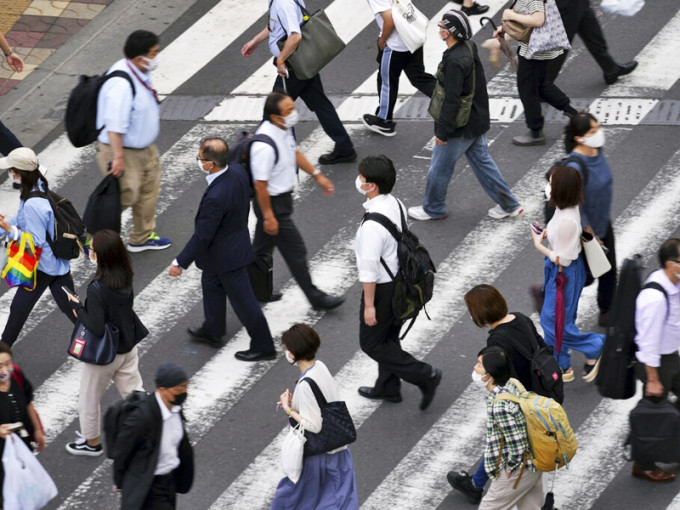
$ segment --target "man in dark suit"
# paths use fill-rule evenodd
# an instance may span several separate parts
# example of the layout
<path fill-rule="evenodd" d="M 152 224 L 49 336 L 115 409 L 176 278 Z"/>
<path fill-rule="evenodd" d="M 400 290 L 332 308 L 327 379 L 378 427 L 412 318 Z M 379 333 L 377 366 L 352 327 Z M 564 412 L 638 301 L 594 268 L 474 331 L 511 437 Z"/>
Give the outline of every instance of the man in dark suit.
<path fill-rule="evenodd" d="M 181 405 L 187 397 L 188 378 L 183 369 L 173 362 L 165 362 L 158 369 L 155 381 L 157 389 L 132 410 L 119 429 L 113 454 L 114 466 L 114 481 L 118 490 L 122 490 L 121 510 L 171 510 L 176 508 L 176 493 L 187 493 L 192 486 L 194 469 L 193 451 L 184 427 Z"/>
<path fill-rule="evenodd" d="M 179 276 L 193 261 L 202 272 L 202 284 L 205 321 L 200 328 L 189 328 L 188 332 L 194 340 L 218 347 L 223 345 L 222 337 L 226 332 L 226 298 L 228 297 L 235 313 L 250 335 L 251 341 L 249 350 L 236 352 L 236 358 L 243 361 L 254 361 L 275 359 L 276 353 L 268 324 L 252 289 L 246 267 L 255 260 L 248 229 L 249 199 L 250 186 L 246 171 L 238 164 L 228 165 L 229 147 L 222 138 L 206 138 L 201 143 L 197 158 L 198 167 L 207 175 L 208 186 L 201 200 L 195 220 L 195 232 L 169 269 L 170 276 Z"/>

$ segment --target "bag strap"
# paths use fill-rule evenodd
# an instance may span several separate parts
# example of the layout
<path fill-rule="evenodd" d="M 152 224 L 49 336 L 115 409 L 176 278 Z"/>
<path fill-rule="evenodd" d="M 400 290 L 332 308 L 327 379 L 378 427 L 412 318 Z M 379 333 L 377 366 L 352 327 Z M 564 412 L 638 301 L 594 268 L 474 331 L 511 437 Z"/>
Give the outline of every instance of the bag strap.
<path fill-rule="evenodd" d="M 667 291 L 663 287 L 662 285 L 657 282 L 647 282 L 642 288 L 642 290 L 647 289 L 654 289 L 660 291 L 664 296 L 666 300 L 667 313 L 666 314 L 665 322 L 667 321 L 669 316 L 670 310 L 670 305 Z"/>
<path fill-rule="evenodd" d="M 513 348 L 518 351 L 521 356 L 526 359 L 530 360 L 535 352 L 540 348 L 540 346 L 535 338 L 531 339 L 532 346 L 533 352 L 525 350 L 524 346 L 519 343 L 515 342 L 511 336 L 507 335 L 501 331 L 497 331 L 497 327 L 493 330 L 494 334 L 495 334 L 505 339 L 509 340 Z"/>
<path fill-rule="evenodd" d="M 21 389 L 25 391 L 25 380 L 22 372 L 18 365 L 14 364 L 13 365 L 13 371 L 12 376 L 20 387 Z"/>
<path fill-rule="evenodd" d="M 398 243 L 402 241 L 402 233 L 397 228 L 395 224 L 386 216 L 384 214 L 372 212 L 366 212 L 362 221 L 375 221 L 384 227 Z M 380 262 L 392 280 L 394 280 L 395 276 L 386 264 L 385 260 L 381 256 Z M 404 222 L 403 212 L 400 207 L 400 211 L 402 216 L 402 222 Z"/>
<path fill-rule="evenodd" d="M 253 134 L 250 142 L 249 153 L 252 148 L 252 144 L 255 142 L 261 142 L 266 144 L 272 147 L 275 153 L 275 164 L 277 164 L 279 157 L 278 148 L 276 144 L 273 139 L 269 136 L 265 134 L 260 133 L 258 134 Z"/>
<path fill-rule="evenodd" d="M 126 72 L 122 70 L 116 70 L 105 75 L 105 81 L 115 77 L 119 77 L 127 80 L 131 86 L 133 98 L 136 96 L 136 88 L 134 83 L 130 75 Z"/>
<path fill-rule="evenodd" d="M 472 71 L 472 79 L 473 77 L 472 85 L 472 89 L 469 95 L 474 99 L 474 95 L 476 87 L 476 69 L 475 56 L 471 46 L 467 41 L 464 41 L 472 57 L 472 64 L 473 62 Z"/>
<path fill-rule="evenodd" d="M 309 12 L 310 11 L 307 11 L 305 7 L 300 4 L 298 0 L 294 0 L 295 4 L 299 7 L 303 16 L 303 23 L 307 21 L 310 17 L 311 16 Z"/>
<path fill-rule="evenodd" d="M 327 405 L 327 401 L 317 384 L 312 378 L 306 377 L 301 380 L 300 382 L 306 381 L 310 386 L 315 396 L 318 405 L 321 409 Z"/>

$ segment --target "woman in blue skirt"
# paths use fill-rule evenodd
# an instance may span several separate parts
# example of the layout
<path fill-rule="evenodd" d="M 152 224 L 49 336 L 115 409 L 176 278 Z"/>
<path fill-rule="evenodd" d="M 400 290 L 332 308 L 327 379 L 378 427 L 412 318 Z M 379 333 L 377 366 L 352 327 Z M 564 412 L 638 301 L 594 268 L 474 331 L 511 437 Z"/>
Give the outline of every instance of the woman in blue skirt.
<path fill-rule="evenodd" d="M 582 180 L 578 171 L 571 166 L 555 167 L 550 178 L 550 205 L 556 207 L 555 213 L 544 231 L 531 230 L 534 244 L 537 250 L 545 256 L 544 269 L 544 288 L 545 298 L 540 317 L 546 343 L 555 347 L 555 303 L 557 291 L 556 279 L 558 272 L 562 272 L 567 279 L 563 290 L 564 300 L 564 334 L 561 348 L 556 354 L 556 358 L 563 371 L 563 382 L 574 381 L 574 372 L 571 365 L 570 349 L 582 352 L 586 358 L 583 374 L 583 379 L 587 382 L 594 380 L 599 368 L 599 358 L 604 341 L 604 335 L 591 332 L 581 333 L 575 323 L 579 299 L 587 277 L 580 239 L 582 230 L 579 207 L 583 201 Z M 543 239 L 547 239 L 549 248 L 542 244 Z"/>
<path fill-rule="evenodd" d="M 354 510 L 359 508 L 355 477 L 351 454 L 347 445 L 327 453 L 304 457 L 301 477 L 296 484 L 286 477 L 279 482 L 271 510 Z M 297 364 L 301 374 L 297 381 L 307 378 L 314 380 L 328 402 L 339 401 L 338 389 L 332 376 L 324 363 L 314 358 L 320 345 L 320 337 L 314 329 L 305 324 L 296 324 L 283 334 L 282 339 L 287 361 L 292 364 Z M 303 425 L 306 431 L 319 434 L 323 426 L 321 412 L 311 387 L 308 383 L 299 383 L 292 394 L 288 389 L 281 395 L 279 404 L 289 418 Z"/>

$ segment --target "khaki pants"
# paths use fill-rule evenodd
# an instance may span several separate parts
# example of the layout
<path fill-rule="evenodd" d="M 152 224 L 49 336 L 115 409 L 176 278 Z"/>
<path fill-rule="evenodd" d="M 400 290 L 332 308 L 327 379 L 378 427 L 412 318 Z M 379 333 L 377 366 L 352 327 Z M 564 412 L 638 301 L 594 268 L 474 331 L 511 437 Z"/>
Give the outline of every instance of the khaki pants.
<path fill-rule="evenodd" d="M 478 510 L 507 510 L 511 509 L 516 505 L 519 510 L 539 510 L 543 504 L 543 497 L 542 474 L 540 471 L 531 472 L 524 470 L 518 485 L 516 489 L 512 489 L 520 472 L 519 467 L 508 477 L 505 471 L 501 471 L 499 478 L 492 481 L 487 492 L 479 505 Z"/>
<path fill-rule="evenodd" d="M 112 379 L 122 397 L 126 398 L 132 391 L 143 391 L 143 382 L 138 369 L 138 360 L 137 347 L 134 347 L 129 353 L 116 355 L 113 362 L 107 365 L 97 365 L 84 362 L 81 376 L 79 398 L 79 418 L 82 437 L 89 439 L 100 437 L 100 400 Z"/>
<path fill-rule="evenodd" d="M 129 235 L 129 243 L 137 245 L 145 243 L 155 228 L 155 210 L 159 192 L 162 171 L 159 153 L 155 143 L 144 149 L 134 149 L 124 148 L 124 173 L 119 179 L 121 195 L 121 207 L 124 211 L 127 207 L 132 207 L 133 217 L 133 227 Z M 97 142 L 97 162 L 103 174 L 108 172 L 107 166 L 114 156 L 111 146 Z"/>

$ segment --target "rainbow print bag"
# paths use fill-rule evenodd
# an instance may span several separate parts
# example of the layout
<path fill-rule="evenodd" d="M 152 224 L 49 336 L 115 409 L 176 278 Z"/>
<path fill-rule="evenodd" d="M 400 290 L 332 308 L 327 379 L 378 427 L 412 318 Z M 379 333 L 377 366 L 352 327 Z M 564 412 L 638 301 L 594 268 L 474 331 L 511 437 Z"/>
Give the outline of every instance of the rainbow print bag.
<path fill-rule="evenodd" d="M 10 287 L 22 286 L 31 291 L 35 289 L 37 278 L 37 269 L 42 248 L 35 248 L 32 234 L 23 231 L 19 240 L 11 242 L 7 248 L 7 262 L 0 276 L 4 279 Z"/>

